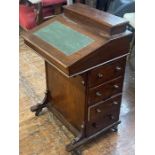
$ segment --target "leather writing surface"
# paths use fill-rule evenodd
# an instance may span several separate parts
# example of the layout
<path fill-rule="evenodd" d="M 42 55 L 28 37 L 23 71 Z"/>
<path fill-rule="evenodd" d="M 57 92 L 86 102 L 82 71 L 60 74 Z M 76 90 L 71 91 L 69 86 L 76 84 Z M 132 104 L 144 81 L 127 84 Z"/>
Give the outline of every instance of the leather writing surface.
<path fill-rule="evenodd" d="M 76 31 L 69 27 L 57 21 L 56 21 L 51 24 L 47 25 L 49 26 L 44 27 L 33 33 L 35 35 L 57 49 L 63 53 L 67 55 L 70 55 L 74 53 L 91 44 L 91 43 L 95 41 L 91 38 L 81 33 Z"/>

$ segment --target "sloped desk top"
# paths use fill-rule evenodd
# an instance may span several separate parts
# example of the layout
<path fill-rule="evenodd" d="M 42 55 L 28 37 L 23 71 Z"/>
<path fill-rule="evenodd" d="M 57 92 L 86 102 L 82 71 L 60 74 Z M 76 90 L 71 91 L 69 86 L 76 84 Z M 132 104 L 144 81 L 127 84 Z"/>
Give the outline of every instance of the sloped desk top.
<path fill-rule="evenodd" d="M 35 35 L 57 49 L 63 53 L 67 55 L 70 55 L 80 50 L 85 47 L 86 47 L 91 44 L 91 43 L 95 41 L 91 38 L 83 34 L 78 32 L 63 24 L 57 21 L 54 22 L 42 28 L 35 32 L 34 33 Z"/>
<path fill-rule="evenodd" d="M 65 75 L 69 77 L 79 74 L 94 67 L 112 59 L 120 56 L 127 53 L 128 49 L 126 48 L 129 40 L 128 40 L 131 33 L 125 30 L 126 24 L 128 23 L 125 19 L 121 19 L 118 17 L 105 13 L 100 14 L 96 9 L 88 8 L 87 6 L 80 4 L 76 4 L 64 7 L 64 15 L 59 15 L 49 20 L 38 26 L 32 30 L 23 34 L 24 40 L 27 45 L 33 49 L 47 61 Z M 111 18 L 115 19 L 113 25 Z M 93 12 L 90 18 L 90 11 Z M 119 45 L 120 42 L 124 44 L 123 45 Z M 79 10 L 79 15 L 76 14 Z M 116 23 L 117 17 L 118 21 Z M 123 39 L 123 41 L 120 40 Z"/>

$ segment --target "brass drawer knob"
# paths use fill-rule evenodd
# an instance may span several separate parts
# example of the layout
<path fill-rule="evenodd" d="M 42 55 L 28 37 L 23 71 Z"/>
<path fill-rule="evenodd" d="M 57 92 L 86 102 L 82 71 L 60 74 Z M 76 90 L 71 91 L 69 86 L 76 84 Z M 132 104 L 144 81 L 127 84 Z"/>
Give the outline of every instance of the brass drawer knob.
<path fill-rule="evenodd" d="M 103 76 L 103 74 L 101 73 L 99 73 L 97 74 L 98 78 L 102 78 Z"/>
<path fill-rule="evenodd" d="M 96 96 L 100 97 L 101 96 L 103 95 L 99 92 L 96 92 Z"/>
<path fill-rule="evenodd" d="M 101 113 L 101 109 L 97 108 L 96 111 L 97 113 Z"/>
<path fill-rule="evenodd" d="M 117 89 L 120 87 L 117 85 L 112 86 Z"/>
<path fill-rule="evenodd" d="M 119 71 L 123 69 L 119 66 L 116 66 L 116 71 Z"/>
<path fill-rule="evenodd" d="M 113 102 L 114 105 L 118 105 L 118 102 L 116 101 Z"/>

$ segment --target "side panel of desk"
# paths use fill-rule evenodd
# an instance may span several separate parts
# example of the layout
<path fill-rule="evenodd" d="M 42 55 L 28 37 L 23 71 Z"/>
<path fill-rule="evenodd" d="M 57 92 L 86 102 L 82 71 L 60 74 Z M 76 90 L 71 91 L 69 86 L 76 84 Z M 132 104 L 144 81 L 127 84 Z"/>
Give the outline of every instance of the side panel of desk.
<path fill-rule="evenodd" d="M 47 89 L 49 90 L 51 98 L 52 98 L 52 105 L 56 110 L 62 114 L 67 121 L 77 129 L 80 131 L 81 130 L 81 126 L 84 120 L 84 116 L 85 98 L 85 88 L 83 84 L 82 83 L 83 80 L 81 76 L 74 77 L 70 78 L 65 77 L 65 76 L 53 67 L 50 64 L 46 63 L 46 69 Z"/>

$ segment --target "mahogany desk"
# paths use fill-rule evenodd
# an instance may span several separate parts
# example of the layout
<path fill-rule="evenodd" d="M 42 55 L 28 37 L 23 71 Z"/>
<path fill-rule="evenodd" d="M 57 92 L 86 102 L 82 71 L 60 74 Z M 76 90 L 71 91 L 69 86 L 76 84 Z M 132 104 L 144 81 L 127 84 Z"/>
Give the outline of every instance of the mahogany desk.
<path fill-rule="evenodd" d="M 98 10 L 94 9 L 82 4 L 76 4 L 64 7 L 64 14 L 56 17 L 42 24 L 29 32 L 28 32 L 23 35 L 25 43 L 34 50 L 38 54 L 43 57 L 45 61 L 47 90 L 46 91 L 45 97 L 42 103 L 32 107 L 31 110 L 38 116 L 42 109 L 42 108 L 46 107 L 60 119 L 76 137 L 66 148 L 69 152 L 79 153 L 77 150 L 80 146 L 90 141 L 95 137 L 107 130 L 110 129 L 117 131 L 117 126 L 120 122 L 119 117 L 122 93 L 123 82 L 127 55 L 129 50 L 129 43 L 132 33 L 126 30 L 126 26 L 128 23 L 126 20 Z"/>

